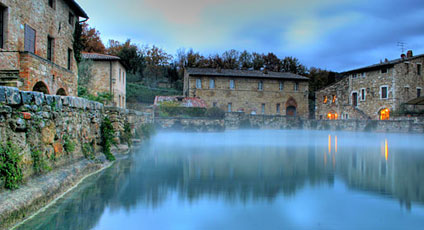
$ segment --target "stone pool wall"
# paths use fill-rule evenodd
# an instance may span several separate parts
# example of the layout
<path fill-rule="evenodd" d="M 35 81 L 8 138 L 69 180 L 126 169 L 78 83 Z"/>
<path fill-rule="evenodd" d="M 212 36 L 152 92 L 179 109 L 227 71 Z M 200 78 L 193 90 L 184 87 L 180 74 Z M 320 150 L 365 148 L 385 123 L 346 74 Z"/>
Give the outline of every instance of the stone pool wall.
<path fill-rule="evenodd" d="M 401 132 L 424 133 L 424 118 L 417 117 L 413 118 L 403 117 L 393 119 L 388 121 L 370 120 L 310 120 L 297 117 L 292 117 L 277 115 L 256 115 L 246 114 L 242 112 L 225 113 L 225 119 L 195 118 L 155 118 L 155 122 L 157 129 L 166 130 L 195 131 L 217 131 L 243 129 L 296 129 L 319 130 L 362 131 L 385 132 Z"/>
<path fill-rule="evenodd" d="M 34 158 L 37 157 L 43 161 L 47 167 L 52 169 L 67 165 L 85 158 L 87 154 L 98 155 L 101 151 L 101 133 L 100 128 L 104 117 L 109 116 L 116 130 L 115 136 L 118 142 L 126 121 L 134 129 L 144 123 L 152 122 L 152 116 L 148 113 L 105 107 L 100 103 L 76 97 L 46 95 L 42 93 L 21 91 L 12 87 L 0 87 L 0 142 L 3 146 L 9 142 L 18 148 L 22 159 L 22 168 L 25 179 L 36 173 L 34 165 Z"/>

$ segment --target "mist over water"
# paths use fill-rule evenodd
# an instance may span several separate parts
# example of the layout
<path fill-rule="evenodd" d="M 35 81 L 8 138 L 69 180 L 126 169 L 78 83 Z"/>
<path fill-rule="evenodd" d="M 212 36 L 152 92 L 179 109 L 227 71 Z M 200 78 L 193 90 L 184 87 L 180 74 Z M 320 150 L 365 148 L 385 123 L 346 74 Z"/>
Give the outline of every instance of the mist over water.
<path fill-rule="evenodd" d="M 38 215 L 17 229 L 97 229 L 101 230 L 116 229 L 421 229 L 424 222 L 424 135 L 290 130 L 286 131 L 260 131 L 240 130 L 221 133 L 160 133 L 144 144 L 141 149 L 127 159 L 116 162 L 111 168 L 86 180 L 78 188 Z"/>

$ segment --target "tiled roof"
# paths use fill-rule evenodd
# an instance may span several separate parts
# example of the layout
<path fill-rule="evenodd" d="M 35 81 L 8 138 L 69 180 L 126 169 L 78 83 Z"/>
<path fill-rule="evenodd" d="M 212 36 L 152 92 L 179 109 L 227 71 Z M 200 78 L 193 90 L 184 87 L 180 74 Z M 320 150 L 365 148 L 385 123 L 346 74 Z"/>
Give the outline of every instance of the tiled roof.
<path fill-rule="evenodd" d="M 383 62 L 381 63 L 376 64 L 359 68 L 355 69 L 354 69 L 340 73 L 342 75 L 358 72 L 362 72 L 371 70 L 375 70 L 379 69 L 383 67 L 390 66 L 407 61 L 409 61 L 418 58 L 424 57 L 424 54 L 420 54 L 422 55 L 417 55 L 412 57 L 406 58 L 401 58 Z"/>
<path fill-rule="evenodd" d="M 303 76 L 287 72 L 274 72 L 268 71 L 268 74 L 261 71 L 249 70 L 240 70 L 226 69 L 204 68 L 186 68 L 187 73 L 192 76 L 214 76 L 235 77 L 258 78 L 284 79 L 297 80 L 308 80 L 308 78 Z"/>
<path fill-rule="evenodd" d="M 75 13 L 76 15 L 87 19 L 89 18 L 85 11 L 83 10 L 75 0 L 65 0 L 65 1 L 69 6 Z"/>
<path fill-rule="evenodd" d="M 102 54 L 96 53 L 92 53 L 82 52 L 82 56 L 84 59 L 97 60 L 120 60 L 120 58 L 116 56 Z"/>

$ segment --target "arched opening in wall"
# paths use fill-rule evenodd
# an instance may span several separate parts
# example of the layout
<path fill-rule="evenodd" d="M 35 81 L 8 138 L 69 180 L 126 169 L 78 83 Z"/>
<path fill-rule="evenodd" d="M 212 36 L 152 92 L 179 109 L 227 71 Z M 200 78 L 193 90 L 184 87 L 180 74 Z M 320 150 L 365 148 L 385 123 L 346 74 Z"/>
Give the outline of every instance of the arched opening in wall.
<path fill-rule="evenodd" d="M 327 119 L 332 120 L 337 120 L 338 118 L 338 114 L 336 112 L 332 111 L 331 110 L 328 114 L 327 112 Z"/>
<path fill-rule="evenodd" d="M 33 88 L 32 91 L 41 92 L 45 94 L 49 94 L 49 91 L 47 86 L 44 82 L 40 81 L 36 83 Z"/>
<path fill-rule="evenodd" d="M 380 120 L 389 120 L 390 118 L 390 110 L 388 108 L 384 108 L 380 110 L 379 115 Z"/>
<path fill-rule="evenodd" d="M 56 95 L 63 96 L 67 96 L 66 91 L 62 88 L 61 88 L 57 91 Z"/>
<path fill-rule="evenodd" d="M 296 116 L 297 114 L 297 103 L 293 97 L 290 97 L 285 104 L 286 110 L 286 115 L 289 116 Z"/>

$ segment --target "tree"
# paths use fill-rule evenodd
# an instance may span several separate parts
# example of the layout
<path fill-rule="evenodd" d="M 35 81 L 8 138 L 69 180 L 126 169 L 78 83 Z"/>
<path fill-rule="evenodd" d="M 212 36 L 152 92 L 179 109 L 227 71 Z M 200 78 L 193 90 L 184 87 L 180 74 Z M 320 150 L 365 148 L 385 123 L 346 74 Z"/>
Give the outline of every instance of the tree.
<path fill-rule="evenodd" d="M 82 38 L 82 34 L 83 30 L 82 26 L 80 22 L 76 21 L 75 25 L 74 36 L 73 34 L 74 39 L 73 43 L 73 47 L 75 58 L 78 64 L 82 60 L 81 51 L 84 50 L 84 44 Z"/>
<path fill-rule="evenodd" d="M 286 72 L 290 72 L 295 74 L 304 75 L 306 74 L 306 67 L 301 64 L 297 58 L 293 57 L 285 57 L 282 61 L 282 67 L 281 71 Z"/>
<path fill-rule="evenodd" d="M 265 68 L 266 67 L 268 70 L 276 72 L 280 72 L 281 68 L 281 61 L 275 54 L 271 52 L 266 55 L 263 56 Z"/>
<path fill-rule="evenodd" d="M 169 64 L 169 63 L 172 59 L 172 55 L 170 55 L 167 53 L 162 49 L 153 45 L 151 48 L 146 46 L 143 51 L 143 52 L 145 59 L 147 65 L 156 66 L 164 66 Z"/>
<path fill-rule="evenodd" d="M 239 57 L 239 62 L 242 70 L 243 69 L 249 69 L 253 67 L 253 58 L 252 54 L 251 54 L 245 50 L 245 51 L 242 52 Z"/>
<path fill-rule="evenodd" d="M 98 31 L 94 28 L 89 28 L 88 24 L 84 22 L 84 23 L 81 24 L 82 28 L 82 31 L 81 38 L 84 49 L 83 50 L 87 52 L 92 52 L 104 54 L 106 50 L 105 47 L 100 38 L 100 32 Z"/>
<path fill-rule="evenodd" d="M 224 67 L 226 69 L 238 69 L 239 67 L 239 56 L 240 56 L 239 52 L 233 49 L 224 52 L 222 56 Z"/>
<path fill-rule="evenodd" d="M 257 53 L 254 52 L 252 55 L 253 57 L 253 66 L 254 70 L 259 70 L 264 67 L 264 63 L 265 63 L 263 56 L 265 55 Z"/>

